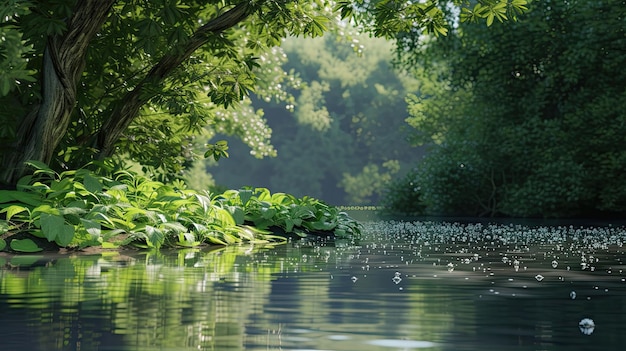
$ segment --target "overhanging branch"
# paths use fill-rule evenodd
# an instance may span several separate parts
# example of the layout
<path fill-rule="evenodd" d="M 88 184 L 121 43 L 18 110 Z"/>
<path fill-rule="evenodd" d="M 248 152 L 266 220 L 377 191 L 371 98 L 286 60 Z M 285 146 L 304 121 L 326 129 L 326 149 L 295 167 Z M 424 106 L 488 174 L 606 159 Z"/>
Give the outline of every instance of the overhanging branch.
<path fill-rule="evenodd" d="M 238 24 L 250 15 L 253 7 L 249 2 L 243 1 L 199 28 L 185 43 L 173 48 L 154 66 L 134 89 L 125 94 L 97 135 L 95 148 L 99 150 L 98 158 L 101 159 L 110 156 L 114 151 L 113 146 L 137 116 L 141 107 L 153 96 L 146 92 L 146 86 L 159 84 L 197 50 L 208 42 L 212 34 L 218 34 Z"/>

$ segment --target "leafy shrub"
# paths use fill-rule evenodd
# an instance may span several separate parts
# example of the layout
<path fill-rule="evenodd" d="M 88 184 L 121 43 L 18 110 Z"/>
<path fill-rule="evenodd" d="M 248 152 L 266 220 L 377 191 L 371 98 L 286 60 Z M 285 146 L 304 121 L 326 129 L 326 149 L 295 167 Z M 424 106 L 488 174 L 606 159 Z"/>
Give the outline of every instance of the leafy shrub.
<path fill-rule="evenodd" d="M 421 201 L 421 188 L 418 183 L 417 178 L 418 169 L 415 168 L 409 171 L 404 177 L 394 180 L 387 186 L 380 204 L 382 213 L 389 214 L 417 215 L 423 213 L 425 207 Z"/>
<path fill-rule="evenodd" d="M 16 190 L 0 190 L 0 213 L 4 213 L 9 231 L 24 231 L 62 246 L 81 247 L 97 245 L 108 247 L 131 244 L 147 248 L 158 248 L 165 246 L 193 247 L 203 244 L 231 244 L 243 241 L 264 242 L 284 240 L 284 236 L 275 235 L 264 229 L 270 229 L 272 225 L 280 226 L 285 232 L 316 233 L 325 232 L 345 237 L 360 234 L 359 225 L 344 213 L 318 200 L 308 198 L 296 199 L 286 194 L 271 194 L 266 190 L 256 190 L 228 191 L 223 194 L 212 198 L 210 194 L 187 189 L 183 182 L 177 181 L 170 185 L 155 181 L 128 171 L 119 171 L 109 176 L 101 176 L 85 169 L 56 173 L 45 165 L 37 162 L 30 162 L 36 169 L 34 173 L 21 179 Z M 253 223 L 255 227 L 246 224 Z"/>
<path fill-rule="evenodd" d="M 311 233 L 321 234 L 326 233 L 332 233 L 336 236 L 344 238 L 360 236 L 360 225 L 352 219 L 344 212 L 319 200 L 309 197 L 297 198 L 289 194 L 281 193 L 271 194 L 267 188 L 245 188 L 238 190 L 228 190 L 216 198 L 224 208 L 228 209 L 235 219 L 237 224 L 252 223 L 256 228 L 263 229 L 280 228 L 286 233 L 291 233 L 301 236 L 305 236 Z"/>

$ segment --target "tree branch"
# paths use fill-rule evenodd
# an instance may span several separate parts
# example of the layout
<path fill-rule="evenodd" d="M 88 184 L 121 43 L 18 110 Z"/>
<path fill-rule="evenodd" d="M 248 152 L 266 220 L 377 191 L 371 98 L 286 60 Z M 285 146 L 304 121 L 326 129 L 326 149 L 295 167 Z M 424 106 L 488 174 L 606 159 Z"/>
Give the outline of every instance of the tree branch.
<path fill-rule="evenodd" d="M 146 92 L 146 87 L 160 84 L 163 80 L 194 53 L 198 49 L 209 41 L 212 34 L 217 34 L 238 24 L 250 15 L 253 7 L 250 2 L 244 1 L 213 19 L 201 27 L 192 35 L 188 41 L 174 48 L 159 61 L 147 74 L 135 88 L 127 93 L 120 101 L 110 117 L 98 132 L 95 139 L 95 148 L 99 150 L 98 158 L 102 159 L 114 153 L 114 145 L 124 132 L 138 115 L 140 108 L 155 94 Z"/>

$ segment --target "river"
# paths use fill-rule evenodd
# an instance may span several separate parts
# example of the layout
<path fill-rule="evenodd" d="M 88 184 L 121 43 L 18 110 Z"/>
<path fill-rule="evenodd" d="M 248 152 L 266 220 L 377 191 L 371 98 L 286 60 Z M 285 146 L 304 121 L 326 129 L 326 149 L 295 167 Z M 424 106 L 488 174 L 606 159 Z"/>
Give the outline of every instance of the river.
<path fill-rule="evenodd" d="M 0 350 L 277 350 L 290 351 L 527 350 L 621 350 L 626 341 L 626 274 L 623 262 L 626 228 L 615 226 L 489 224 L 428 221 L 366 221 L 362 238 L 356 241 L 294 240 L 274 247 L 245 245 L 214 249 L 159 251 L 120 251 L 97 254 L 1 256 L 0 285 Z"/>

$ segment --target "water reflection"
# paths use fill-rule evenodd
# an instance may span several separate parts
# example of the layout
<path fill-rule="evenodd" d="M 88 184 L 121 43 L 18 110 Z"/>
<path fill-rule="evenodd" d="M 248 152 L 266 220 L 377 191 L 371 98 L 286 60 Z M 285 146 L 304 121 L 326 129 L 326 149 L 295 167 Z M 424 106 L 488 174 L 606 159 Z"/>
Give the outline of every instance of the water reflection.
<path fill-rule="evenodd" d="M 243 246 L 214 251 L 126 252 L 66 257 L 35 256 L 0 257 L 0 301 L 3 350 L 318 350 L 541 350 L 581 350 L 614 349 L 626 342 L 626 334 L 620 331 L 626 320 L 623 309 L 626 295 L 623 261 L 626 234 L 622 228 L 541 227 L 471 224 L 441 224 L 426 222 L 367 222 L 366 237 L 359 243 L 293 242 L 274 248 Z"/>

